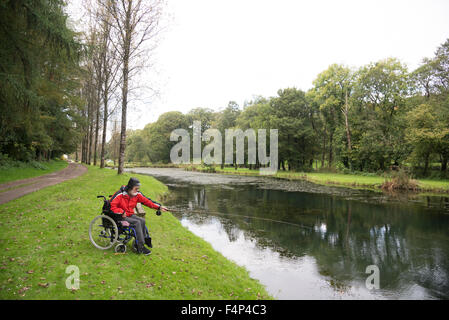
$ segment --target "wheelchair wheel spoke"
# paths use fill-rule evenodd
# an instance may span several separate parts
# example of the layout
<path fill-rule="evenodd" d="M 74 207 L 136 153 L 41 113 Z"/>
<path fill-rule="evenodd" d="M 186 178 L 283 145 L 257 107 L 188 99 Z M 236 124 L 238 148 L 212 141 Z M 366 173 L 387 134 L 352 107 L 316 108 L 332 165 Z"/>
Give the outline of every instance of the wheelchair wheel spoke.
<path fill-rule="evenodd" d="M 93 245 L 99 249 L 105 250 L 110 248 L 117 242 L 118 234 L 118 229 L 116 224 L 113 219 L 105 215 L 101 215 L 94 218 L 91 223 L 89 229 L 89 238 Z"/>

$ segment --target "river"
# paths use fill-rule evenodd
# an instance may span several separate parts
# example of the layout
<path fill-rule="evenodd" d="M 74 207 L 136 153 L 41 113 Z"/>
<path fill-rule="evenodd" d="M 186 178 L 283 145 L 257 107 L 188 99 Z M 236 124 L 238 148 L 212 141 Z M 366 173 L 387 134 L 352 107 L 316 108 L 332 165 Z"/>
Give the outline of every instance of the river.
<path fill-rule="evenodd" d="M 252 277 L 264 284 L 271 295 L 279 299 L 449 299 L 449 197 L 421 197 L 406 195 L 389 195 L 378 192 L 316 185 L 305 181 L 290 181 L 264 177 L 251 177 L 190 172 L 179 169 L 153 168 L 134 168 L 129 171 L 153 176 L 168 186 L 170 194 L 164 202 L 185 227 L 211 244 L 215 250 L 247 269 Z M 366 282 L 373 271 L 368 266 L 378 268 L 379 288 L 368 289 Z M 376 283 L 370 277 L 368 284 Z"/>

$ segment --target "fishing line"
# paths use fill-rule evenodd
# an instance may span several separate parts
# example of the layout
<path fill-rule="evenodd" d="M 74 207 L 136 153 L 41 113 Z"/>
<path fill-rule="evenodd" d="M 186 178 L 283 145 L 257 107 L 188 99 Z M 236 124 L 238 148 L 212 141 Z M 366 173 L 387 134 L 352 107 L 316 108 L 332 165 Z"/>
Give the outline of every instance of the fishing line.
<path fill-rule="evenodd" d="M 252 216 L 248 216 L 236 214 L 232 214 L 224 213 L 213 211 L 208 211 L 211 215 L 226 216 L 232 216 L 246 218 L 255 219 L 277 223 L 290 225 L 306 229 L 313 230 L 313 228 L 311 227 L 306 226 L 290 222 L 278 220 L 267 218 Z M 195 210 L 190 210 L 189 213 L 204 214 L 204 212 Z M 169 210 L 175 212 L 183 214 L 184 213 L 180 210 L 169 208 Z"/>

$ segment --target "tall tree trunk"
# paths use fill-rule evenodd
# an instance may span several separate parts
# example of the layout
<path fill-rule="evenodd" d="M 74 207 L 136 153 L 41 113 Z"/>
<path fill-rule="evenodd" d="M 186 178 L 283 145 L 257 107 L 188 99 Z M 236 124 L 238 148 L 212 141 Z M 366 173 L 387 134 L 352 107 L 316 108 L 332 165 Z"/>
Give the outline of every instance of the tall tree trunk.
<path fill-rule="evenodd" d="M 104 168 L 105 166 L 105 155 L 106 135 L 107 130 L 108 112 L 108 103 L 107 90 L 105 90 L 104 99 L 104 105 L 103 124 L 102 142 L 101 145 L 101 157 L 100 168 Z"/>
<path fill-rule="evenodd" d="M 94 154 L 94 159 L 93 163 L 95 167 L 96 166 L 97 160 L 97 148 L 98 144 L 99 126 L 100 107 L 100 99 L 101 87 L 97 88 L 98 92 L 97 101 L 96 116 L 95 135 Z"/>
<path fill-rule="evenodd" d="M 128 7 L 126 11 L 126 15 L 123 33 L 124 31 L 125 36 L 123 44 L 123 71 L 122 76 L 123 76 L 122 99 L 122 118 L 121 125 L 120 146 L 119 157 L 118 170 L 118 174 L 122 174 L 124 171 L 125 151 L 126 147 L 126 138 L 127 102 L 129 79 L 129 64 L 131 45 L 132 30 L 131 29 L 131 15 L 132 5 L 129 1 Z"/>
<path fill-rule="evenodd" d="M 325 164 L 325 160 L 326 146 L 326 136 L 323 131 L 323 140 L 322 155 L 321 164 L 321 168 L 324 168 Z"/>
<path fill-rule="evenodd" d="M 118 174 L 122 174 L 124 171 L 125 149 L 126 149 L 126 126 L 127 106 L 128 84 L 128 71 L 129 73 L 128 66 L 128 56 L 125 56 L 124 64 L 123 69 L 123 77 L 122 100 L 122 114 L 121 123 L 120 146 L 119 154 L 118 169 Z"/>
<path fill-rule="evenodd" d="M 102 82 L 103 88 L 102 92 L 103 94 L 103 107 L 104 105 L 103 114 L 103 127 L 101 147 L 101 151 L 100 158 L 101 156 L 100 164 L 100 168 L 105 168 L 105 158 L 106 136 L 107 132 L 108 112 L 109 90 L 110 86 L 113 81 L 114 75 L 115 74 L 112 69 L 111 59 L 108 55 L 109 51 L 109 38 L 110 32 L 109 21 L 104 23 L 103 36 L 103 50 L 101 55 L 104 81 Z M 109 20 L 110 16 L 107 16 L 106 19 Z"/>
<path fill-rule="evenodd" d="M 333 132 L 330 132 L 329 139 L 329 153 L 328 164 L 328 168 L 331 168 L 333 160 Z"/>
<path fill-rule="evenodd" d="M 91 118 L 89 127 L 88 142 L 88 152 L 87 161 L 90 166 L 91 163 L 92 150 L 93 130 L 93 122 Z"/>
<path fill-rule="evenodd" d="M 429 155 L 428 153 L 425 157 L 425 163 L 423 175 L 425 176 L 427 174 L 429 163 Z"/>
<path fill-rule="evenodd" d="M 447 167 L 448 159 L 446 155 L 445 154 L 442 158 L 441 167 L 441 172 L 445 172 L 447 169 Z"/>
<path fill-rule="evenodd" d="M 93 127 L 92 112 L 92 94 L 90 94 L 89 97 L 90 101 L 88 103 L 88 124 L 87 143 L 87 154 L 86 163 L 90 165 L 91 161 L 91 152 L 92 144 L 93 130 L 92 125 Z"/>

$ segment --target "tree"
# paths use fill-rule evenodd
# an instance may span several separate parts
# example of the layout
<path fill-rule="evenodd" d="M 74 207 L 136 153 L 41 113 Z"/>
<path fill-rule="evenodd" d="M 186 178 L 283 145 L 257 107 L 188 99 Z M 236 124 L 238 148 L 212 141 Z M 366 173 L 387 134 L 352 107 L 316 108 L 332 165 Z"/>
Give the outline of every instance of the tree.
<path fill-rule="evenodd" d="M 170 136 L 172 131 L 179 128 L 187 130 L 191 124 L 188 122 L 188 118 L 180 112 L 175 111 L 173 112 L 168 112 L 161 115 L 156 122 L 144 128 L 143 133 L 143 139 L 146 144 L 146 150 L 149 160 L 154 163 L 159 162 L 167 163 L 170 162 L 170 149 L 178 142 L 170 141 Z"/>
<path fill-rule="evenodd" d="M 357 72 L 354 88 L 353 101 L 358 117 L 355 121 L 357 136 L 353 152 L 360 168 L 369 167 L 369 170 L 385 170 L 391 165 L 392 161 L 397 165 L 406 157 L 407 153 L 404 135 L 406 124 L 403 117 L 406 111 L 405 102 L 410 90 L 409 76 L 406 67 L 396 59 L 390 58 L 363 67 Z"/>
<path fill-rule="evenodd" d="M 75 150 L 80 134 L 82 119 L 79 114 L 83 104 L 79 96 L 81 72 L 78 64 L 84 51 L 76 33 L 66 26 L 67 17 L 64 11 L 64 0 L 43 0 L 39 1 L 21 0 L 0 2 L 0 40 L 2 44 L 0 51 L 0 153 L 5 153 L 17 160 L 48 159 L 63 153 L 68 153 Z"/>
<path fill-rule="evenodd" d="M 349 100 L 353 89 L 353 74 L 349 68 L 341 65 L 333 64 L 326 70 L 319 74 L 317 78 L 314 82 L 314 87 L 309 95 L 315 100 L 315 103 L 319 105 L 320 110 L 328 129 L 329 147 L 328 166 L 332 167 L 334 149 L 333 145 L 335 132 L 340 123 L 340 111 L 344 118 L 344 122 L 346 134 L 346 138 L 347 150 L 345 158 L 345 163 L 348 167 L 352 147 L 351 140 L 351 133 L 349 121 L 349 114 L 351 104 Z M 324 142 L 323 153 L 325 148 Z"/>
<path fill-rule="evenodd" d="M 100 66 L 102 66 L 102 78 L 100 91 L 101 91 L 103 106 L 103 113 L 102 136 L 100 156 L 100 168 L 105 168 L 105 155 L 106 141 L 107 127 L 110 114 L 114 112 L 109 110 L 109 103 L 118 85 L 119 81 L 117 81 L 117 73 L 119 70 L 120 65 L 117 61 L 117 53 L 111 41 L 111 23 L 112 19 L 107 10 L 100 6 L 97 15 L 100 20 L 99 43 L 98 43 Z"/>
<path fill-rule="evenodd" d="M 278 97 L 274 97 L 270 101 L 271 110 L 268 128 L 275 128 L 279 130 L 279 145 L 278 153 L 280 166 L 284 166 L 284 161 L 287 161 L 289 170 L 307 169 L 311 167 L 315 150 L 314 132 L 311 119 L 312 113 L 304 92 L 296 88 L 286 88 L 288 89 L 278 90 Z"/>
<path fill-rule="evenodd" d="M 241 112 L 238 104 L 234 101 L 230 101 L 225 109 L 217 115 L 215 120 L 212 125 L 215 128 L 219 130 L 222 136 L 223 140 L 225 136 L 225 130 L 233 128 L 236 126 L 236 121 Z M 225 158 L 225 154 L 226 153 L 222 152 L 222 156 L 221 167 L 222 169 L 224 166 Z M 224 145 L 225 141 L 222 141 L 222 145 Z"/>
<path fill-rule="evenodd" d="M 411 75 L 412 80 L 415 85 L 415 89 L 418 93 L 422 93 L 428 100 L 431 96 L 431 95 L 436 93 L 436 81 L 437 81 L 435 72 L 436 66 L 435 61 L 425 58 L 421 66 L 414 71 Z"/>
<path fill-rule="evenodd" d="M 436 50 L 435 57 L 433 61 L 433 65 L 435 72 L 436 83 L 435 86 L 438 89 L 439 93 L 447 94 L 449 91 L 449 38 Z"/>
<path fill-rule="evenodd" d="M 100 5 L 111 18 L 111 21 L 105 20 L 115 32 L 116 42 L 114 42 L 121 64 L 121 86 L 122 92 L 121 103 L 121 132 L 119 157 L 118 174 L 123 174 L 125 156 L 128 100 L 130 85 L 130 81 L 136 73 L 140 71 L 142 67 L 139 63 L 139 59 L 144 58 L 144 55 L 148 54 L 149 49 L 144 46 L 144 43 L 155 38 L 158 32 L 159 21 L 161 14 L 161 1 L 157 0 L 121 0 L 117 1 L 105 0 L 99 0 Z"/>
<path fill-rule="evenodd" d="M 411 158 L 413 162 L 417 163 L 424 162 L 423 176 L 427 174 L 430 159 L 432 154 L 441 152 L 441 150 L 448 149 L 449 143 L 449 128 L 442 118 L 439 115 L 435 107 L 428 104 L 422 104 L 407 113 L 407 117 L 410 125 L 406 135 L 408 140 L 413 146 L 413 152 Z"/>

